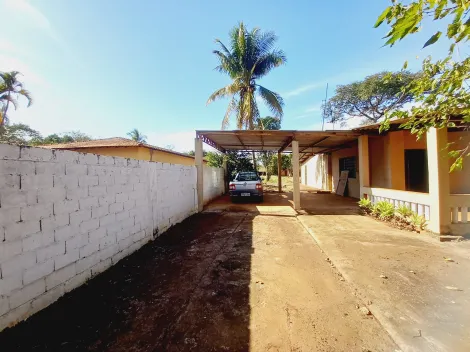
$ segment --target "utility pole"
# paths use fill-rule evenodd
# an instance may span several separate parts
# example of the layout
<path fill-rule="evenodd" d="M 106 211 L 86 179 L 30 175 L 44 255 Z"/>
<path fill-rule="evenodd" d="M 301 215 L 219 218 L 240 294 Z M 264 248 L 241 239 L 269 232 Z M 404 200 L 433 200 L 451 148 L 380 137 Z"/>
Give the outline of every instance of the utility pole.
<path fill-rule="evenodd" d="M 323 102 L 323 106 L 322 127 L 322 131 L 324 130 L 324 126 L 325 120 L 327 102 L 328 92 L 328 82 L 326 86 L 326 91 L 325 100 Z"/>

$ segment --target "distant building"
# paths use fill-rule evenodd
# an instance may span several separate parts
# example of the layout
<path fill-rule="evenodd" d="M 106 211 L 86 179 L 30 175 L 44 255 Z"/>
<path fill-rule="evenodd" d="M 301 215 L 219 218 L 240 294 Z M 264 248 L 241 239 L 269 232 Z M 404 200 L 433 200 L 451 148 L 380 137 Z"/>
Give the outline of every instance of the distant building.
<path fill-rule="evenodd" d="M 176 152 L 171 150 L 150 145 L 145 143 L 137 142 L 133 140 L 119 137 L 102 139 L 87 141 L 48 145 L 42 146 L 43 148 L 54 149 L 68 150 L 85 153 L 91 153 L 101 155 L 114 156 L 142 160 L 166 163 L 188 165 L 194 165 L 195 161 L 194 157 L 183 153 Z"/>

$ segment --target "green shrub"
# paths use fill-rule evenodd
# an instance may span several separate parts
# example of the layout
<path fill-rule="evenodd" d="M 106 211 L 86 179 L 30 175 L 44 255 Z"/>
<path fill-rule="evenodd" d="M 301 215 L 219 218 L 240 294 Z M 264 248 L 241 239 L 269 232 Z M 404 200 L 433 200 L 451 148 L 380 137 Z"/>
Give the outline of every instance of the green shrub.
<path fill-rule="evenodd" d="M 410 222 L 415 228 L 415 229 L 419 231 L 424 229 L 426 226 L 426 219 L 422 216 L 414 212 L 413 211 L 409 218 Z"/>
<path fill-rule="evenodd" d="M 368 212 L 372 211 L 373 205 L 371 201 L 370 200 L 365 198 L 361 198 L 359 202 L 358 200 L 358 204 L 360 208 Z"/>
<path fill-rule="evenodd" d="M 406 218 L 412 215 L 413 213 L 413 212 L 410 208 L 405 205 L 400 205 L 396 210 L 397 213 L 401 216 L 405 218 Z"/>
<path fill-rule="evenodd" d="M 389 219 L 394 216 L 395 210 L 395 209 L 394 205 L 386 201 L 381 201 L 376 204 L 376 206 L 374 210 L 375 214 L 379 216 L 380 219 L 385 220 Z"/>

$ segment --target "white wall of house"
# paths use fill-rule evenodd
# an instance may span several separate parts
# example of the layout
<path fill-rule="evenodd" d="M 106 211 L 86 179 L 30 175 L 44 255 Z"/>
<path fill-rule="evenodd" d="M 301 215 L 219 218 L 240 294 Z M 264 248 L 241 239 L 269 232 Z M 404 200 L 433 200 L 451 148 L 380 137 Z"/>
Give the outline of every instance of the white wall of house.
<path fill-rule="evenodd" d="M 44 308 L 66 293 L 108 268 L 169 228 L 197 211 L 196 170 L 194 166 L 175 165 L 91 154 L 15 146 L 0 144 L 0 330 L 19 321 Z M 209 189 L 207 194 L 208 200 L 223 189 L 223 180 L 220 176 L 221 169 L 206 168 Z"/>
<path fill-rule="evenodd" d="M 453 172 L 449 174 L 450 182 L 450 194 L 470 194 L 470 169 L 469 158 L 465 158 L 462 170 Z M 465 148 L 470 142 L 470 132 L 448 132 L 448 139 L 449 143 L 453 143 L 450 147 L 456 150 Z M 449 165 L 453 164 L 453 160 L 449 160 Z"/>
<path fill-rule="evenodd" d="M 321 155 L 316 155 L 302 165 L 301 170 L 301 179 L 303 184 L 312 187 L 325 190 L 329 190 L 328 177 L 328 155 L 324 154 L 319 154 Z"/>
<path fill-rule="evenodd" d="M 225 192 L 224 183 L 224 170 L 221 168 L 214 168 L 204 165 L 203 168 L 203 190 L 204 204 L 206 204 L 215 198 L 219 196 Z"/>

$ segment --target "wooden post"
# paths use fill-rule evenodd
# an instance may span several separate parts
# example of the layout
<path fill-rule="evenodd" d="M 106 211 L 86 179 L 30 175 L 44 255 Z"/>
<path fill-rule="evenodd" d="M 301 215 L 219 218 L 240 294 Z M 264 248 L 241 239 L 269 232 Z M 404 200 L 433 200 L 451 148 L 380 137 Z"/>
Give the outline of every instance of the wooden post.
<path fill-rule="evenodd" d="M 278 151 L 278 161 L 277 159 L 278 165 L 277 164 L 278 170 L 278 192 L 281 193 L 282 191 L 282 175 L 281 177 L 282 169 L 282 156 L 281 152 Z"/>
<path fill-rule="evenodd" d="M 198 208 L 198 212 L 202 212 L 204 204 L 203 193 L 203 143 L 201 139 L 195 137 L 195 163 L 197 171 L 197 194 Z"/>
<path fill-rule="evenodd" d="M 230 180 L 229 179 L 227 164 L 226 158 L 224 154 L 224 156 L 222 166 L 222 167 L 224 171 L 224 193 L 227 193 L 228 191 L 228 184 Z"/>
<path fill-rule="evenodd" d="M 300 210 L 301 206 L 300 201 L 300 191 L 299 168 L 299 145 L 298 141 L 294 140 L 292 142 L 292 148 L 293 178 L 293 193 L 294 209 L 296 210 Z"/>

